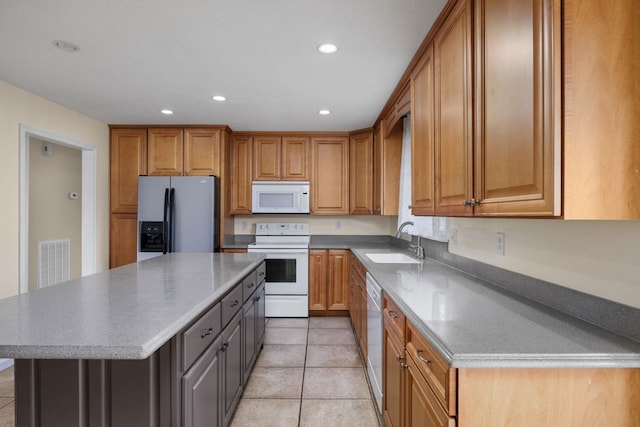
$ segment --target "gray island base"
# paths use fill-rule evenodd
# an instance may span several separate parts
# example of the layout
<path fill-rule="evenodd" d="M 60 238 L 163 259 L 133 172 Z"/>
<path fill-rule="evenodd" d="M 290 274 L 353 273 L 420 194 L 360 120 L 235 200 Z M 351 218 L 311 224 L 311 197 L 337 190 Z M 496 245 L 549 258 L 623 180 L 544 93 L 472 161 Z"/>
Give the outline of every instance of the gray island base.
<path fill-rule="evenodd" d="M 263 344 L 265 327 L 264 306 L 264 257 L 257 254 L 170 254 L 164 256 L 79 279 L 49 288 L 0 301 L 0 356 L 16 358 L 16 426 L 93 427 L 228 425 Z"/>

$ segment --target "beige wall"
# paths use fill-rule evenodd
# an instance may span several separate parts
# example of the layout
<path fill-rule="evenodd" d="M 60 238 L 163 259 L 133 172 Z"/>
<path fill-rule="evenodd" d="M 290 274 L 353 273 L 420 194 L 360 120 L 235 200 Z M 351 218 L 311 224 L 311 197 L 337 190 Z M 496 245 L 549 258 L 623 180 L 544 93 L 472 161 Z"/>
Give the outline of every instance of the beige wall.
<path fill-rule="evenodd" d="M 97 167 L 97 221 L 97 261 L 96 265 L 98 272 L 108 268 L 108 231 L 109 148 L 109 133 L 107 125 L 1 81 L 0 82 L 0 180 L 3 184 L 4 192 L 3 209 L 0 209 L 0 223 L 3 227 L 3 233 L 0 233 L 0 270 L 4 276 L 0 283 L 0 299 L 18 293 L 19 244 L 19 125 L 23 124 L 35 129 L 94 146 L 96 147 Z"/>
<path fill-rule="evenodd" d="M 43 149 L 44 142 L 35 138 L 30 138 L 29 167 L 29 290 L 38 289 L 38 241 L 65 239 L 70 239 L 70 279 L 81 277 L 81 268 L 82 254 L 81 247 L 82 239 L 81 232 L 82 208 L 81 204 L 82 168 L 82 151 L 56 144 L 49 144 L 53 147 L 52 156 L 44 156 Z M 67 194 L 73 191 L 80 196 L 76 199 L 70 199 Z"/>
<path fill-rule="evenodd" d="M 505 219 L 475 219 L 455 218 L 451 227 L 457 231 L 457 243 L 449 242 L 450 252 L 577 290 L 635 307 L 640 308 L 640 221 L 584 221 Z M 496 256 L 496 232 L 505 232 L 505 256 Z"/>
<path fill-rule="evenodd" d="M 395 229 L 397 225 L 397 216 L 320 216 L 298 215 L 239 215 L 234 217 L 234 226 L 235 234 L 255 234 L 255 223 L 262 222 L 305 222 L 310 224 L 310 232 L 313 236 L 315 234 L 330 235 L 388 235 L 395 234 Z M 242 226 L 246 222 L 246 229 Z"/>

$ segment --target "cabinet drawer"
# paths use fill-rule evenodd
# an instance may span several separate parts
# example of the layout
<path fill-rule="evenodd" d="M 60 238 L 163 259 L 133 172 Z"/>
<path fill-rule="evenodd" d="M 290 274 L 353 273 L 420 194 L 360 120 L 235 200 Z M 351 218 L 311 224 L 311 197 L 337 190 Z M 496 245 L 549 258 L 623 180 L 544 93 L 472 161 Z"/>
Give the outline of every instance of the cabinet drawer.
<path fill-rule="evenodd" d="M 201 317 L 183 333 L 183 369 L 187 370 L 202 353 L 215 339 L 221 333 L 221 310 L 219 302 Z"/>
<path fill-rule="evenodd" d="M 257 273 L 255 270 L 242 280 L 242 284 L 243 302 L 247 300 L 253 293 L 257 288 Z"/>
<path fill-rule="evenodd" d="M 385 324 L 388 324 L 391 331 L 400 342 L 404 343 L 405 333 L 405 317 L 401 310 L 397 306 L 394 302 L 385 295 L 384 298 L 384 306 L 383 315 Z"/>
<path fill-rule="evenodd" d="M 266 273 L 266 263 L 263 262 L 256 270 L 257 278 L 257 283 L 260 284 L 264 282 L 265 281 Z"/>
<path fill-rule="evenodd" d="M 233 317 L 240 309 L 242 305 L 243 286 L 240 284 L 224 297 L 221 303 L 222 319 L 222 326 L 224 327 Z"/>
<path fill-rule="evenodd" d="M 447 410 L 448 414 L 452 416 L 456 414 L 456 379 L 457 371 L 449 365 L 427 341 L 410 322 L 407 322 L 407 333 L 406 350 L 409 356 L 413 358 L 419 371 L 425 379 L 443 407 Z"/>

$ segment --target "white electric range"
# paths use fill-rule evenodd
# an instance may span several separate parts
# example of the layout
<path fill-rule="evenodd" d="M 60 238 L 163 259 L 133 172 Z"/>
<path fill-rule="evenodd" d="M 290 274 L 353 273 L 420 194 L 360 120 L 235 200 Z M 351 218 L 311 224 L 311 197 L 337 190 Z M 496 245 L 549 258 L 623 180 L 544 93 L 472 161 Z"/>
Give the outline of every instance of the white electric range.
<path fill-rule="evenodd" d="M 308 317 L 309 249 L 310 236 L 308 223 L 257 223 L 256 228 L 256 242 L 248 246 L 248 252 L 266 254 L 265 300 L 265 317 Z"/>

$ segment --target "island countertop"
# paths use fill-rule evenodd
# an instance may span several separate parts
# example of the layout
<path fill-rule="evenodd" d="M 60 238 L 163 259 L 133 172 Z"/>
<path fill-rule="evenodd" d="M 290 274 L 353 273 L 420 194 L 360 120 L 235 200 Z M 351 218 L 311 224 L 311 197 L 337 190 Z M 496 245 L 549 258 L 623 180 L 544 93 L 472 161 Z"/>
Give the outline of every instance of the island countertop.
<path fill-rule="evenodd" d="M 177 333 L 191 323 L 200 313 L 219 300 L 235 285 L 262 262 L 264 254 L 225 254 L 217 253 L 195 254 L 173 253 L 73 280 L 50 287 L 0 300 L 0 357 L 26 359 L 145 359 Z"/>

